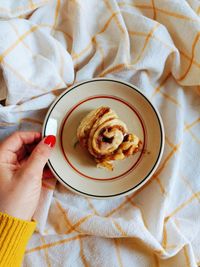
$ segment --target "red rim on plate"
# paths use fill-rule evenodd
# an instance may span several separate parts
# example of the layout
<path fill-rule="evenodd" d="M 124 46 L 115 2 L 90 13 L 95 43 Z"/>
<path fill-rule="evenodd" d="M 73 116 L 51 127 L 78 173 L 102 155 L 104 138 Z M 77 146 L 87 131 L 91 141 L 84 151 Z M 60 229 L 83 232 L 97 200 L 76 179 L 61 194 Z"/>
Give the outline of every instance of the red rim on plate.
<path fill-rule="evenodd" d="M 86 178 L 94 180 L 102 181 L 106 181 L 113 180 L 119 178 L 121 178 L 127 174 L 135 168 L 142 158 L 144 154 L 145 153 L 143 153 L 146 147 L 146 139 L 147 133 L 145 127 L 144 122 L 139 112 L 129 103 L 117 97 L 106 95 L 95 95 L 95 96 L 87 98 L 81 101 L 73 107 L 71 109 L 66 115 L 63 121 L 60 132 L 61 147 L 63 155 L 67 162 L 73 170 L 83 177 Z M 136 162 L 127 170 L 121 174 L 111 178 L 98 178 L 87 175 L 82 172 L 76 168 L 70 160 L 68 156 L 66 151 L 64 151 L 63 138 L 63 130 L 66 123 L 73 111 L 74 111 L 82 104 L 86 102 L 90 101 L 94 99 L 104 99 L 104 98 L 108 99 L 112 99 L 120 102 L 129 107 L 135 114 L 139 120 L 142 127 L 143 133 L 143 144 L 141 152 L 140 150 L 140 155 Z"/>

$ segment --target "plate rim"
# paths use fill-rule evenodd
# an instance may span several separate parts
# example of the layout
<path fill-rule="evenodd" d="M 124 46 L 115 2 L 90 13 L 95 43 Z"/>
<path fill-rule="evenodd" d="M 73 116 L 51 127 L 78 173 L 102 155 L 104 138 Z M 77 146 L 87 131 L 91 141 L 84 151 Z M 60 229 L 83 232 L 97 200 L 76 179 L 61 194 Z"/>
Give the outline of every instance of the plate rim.
<path fill-rule="evenodd" d="M 45 131 L 48 120 L 52 112 L 58 103 L 59 101 L 63 96 L 81 85 L 86 84 L 91 82 L 102 81 L 107 81 L 116 82 L 127 86 L 141 95 L 148 102 L 155 113 L 158 120 L 161 136 L 161 143 L 159 151 L 158 156 L 155 163 L 149 172 L 138 184 L 131 188 L 125 191 L 116 194 L 106 195 L 96 195 L 88 193 L 83 192 L 73 187 L 67 183 L 61 178 L 53 167 L 49 159 L 48 159 L 47 163 L 50 169 L 56 177 L 64 186 L 68 188 L 72 191 L 78 194 L 86 197 L 90 197 L 100 199 L 115 198 L 128 195 L 129 194 L 136 191 L 140 188 L 152 177 L 156 170 L 161 160 L 163 154 L 165 142 L 165 140 L 164 135 L 165 137 L 164 127 L 161 116 L 160 115 L 157 109 L 152 103 L 148 97 L 142 92 L 140 91 L 138 87 L 128 82 L 123 81 L 118 79 L 106 78 L 94 78 L 86 80 L 77 83 L 65 89 L 53 102 L 48 109 L 48 110 L 45 116 L 42 129 L 42 137 L 45 137 Z"/>
<path fill-rule="evenodd" d="M 141 114 L 138 109 L 129 102 L 126 100 L 122 98 L 117 96 L 113 96 L 112 94 L 92 94 L 94 95 L 84 98 L 69 109 L 66 114 L 63 118 L 63 122 L 60 128 L 60 138 L 61 148 L 63 155 L 70 166 L 74 169 L 76 173 L 81 175 L 83 177 L 88 179 L 95 180 L 100 182 L 111 181 L 118 179 L 127 175 L 131 173 L 134 168 L 139 163 L 143 156 L 143 153 L 146 148 L 146 141 L 147 137 L 146 128 L 142 117 Z M 84 102 L 82 103 L 95 99 L 99 99 L 105 98 L 110 99 L 114 99 L 114 100 L 122 103 L 130 108 L 135 115 L 136 115 L 138 119 L 143 132 L 143 139 L 144 137 L 142 149 L 138 156 L 139 156 L 135 163 L 130 168 L 119 175 L 106 179 L 96 178 L 98 177 L 92 177 L 83 173 L 74 166 L 65 153 L 63 147 L 63 142 L 62 137 L 63 133 L 63 129 L 65 126 L 65 122 L 71 112 L 73 112 L 74 108 L 76 108 L 78 104 Z"/>

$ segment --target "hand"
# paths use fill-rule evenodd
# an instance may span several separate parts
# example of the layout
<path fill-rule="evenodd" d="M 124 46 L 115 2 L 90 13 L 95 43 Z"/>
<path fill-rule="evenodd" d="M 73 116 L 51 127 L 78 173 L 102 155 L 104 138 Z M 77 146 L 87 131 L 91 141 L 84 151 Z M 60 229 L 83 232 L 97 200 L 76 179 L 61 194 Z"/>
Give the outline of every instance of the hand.
<path fill-rule="evenodd" d="M 0 211 L 8 214 L 12 216 L 26 220 L 31 220 L 37 206 L 39 199 L 41 190 L 43 170 L 46 163 L 50 155 L 56 140 L 55 136 L 49 136 L 41 141 L 41 134 L 37 132 L 16 132 L 0 143 Z"/>

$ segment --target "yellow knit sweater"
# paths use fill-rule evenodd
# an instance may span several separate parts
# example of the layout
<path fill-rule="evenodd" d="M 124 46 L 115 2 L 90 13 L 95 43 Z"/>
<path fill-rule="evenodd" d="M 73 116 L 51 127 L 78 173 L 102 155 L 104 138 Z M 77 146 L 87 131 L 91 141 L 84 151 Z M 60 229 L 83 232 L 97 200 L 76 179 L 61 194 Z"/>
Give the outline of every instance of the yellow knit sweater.
<path fill-rule="evenodd" d="M 27 244 L 34 231 L 36 226 L 36 222 L 32 222 L 22 220 L 8 215 L 0 212 L 0 267 L 17 267 L 21 266 L 21 265 L 26 247 Z"/>

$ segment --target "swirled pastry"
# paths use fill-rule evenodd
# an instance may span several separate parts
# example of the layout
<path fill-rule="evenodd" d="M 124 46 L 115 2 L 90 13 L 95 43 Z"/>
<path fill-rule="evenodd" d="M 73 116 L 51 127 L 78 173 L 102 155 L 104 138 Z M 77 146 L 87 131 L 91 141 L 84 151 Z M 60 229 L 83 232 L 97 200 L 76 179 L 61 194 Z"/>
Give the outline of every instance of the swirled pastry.
<path fill-rule="evenodd" d="M 103 106 L 90 112 L 81 122 L 78 128 L 77 133 L 77 137 L 82 147 L 86 148 L 89 152 L 94 158 L 97 164 L 97 167 L 103 167 L 113 171 L 113 160 L 121 160 L 137 152 L 140 142 L 139 138 L 136 135 L 128 133 L 128 130 L 126 124 L 120 120 L 115 112 L 108 107 Z"/>

